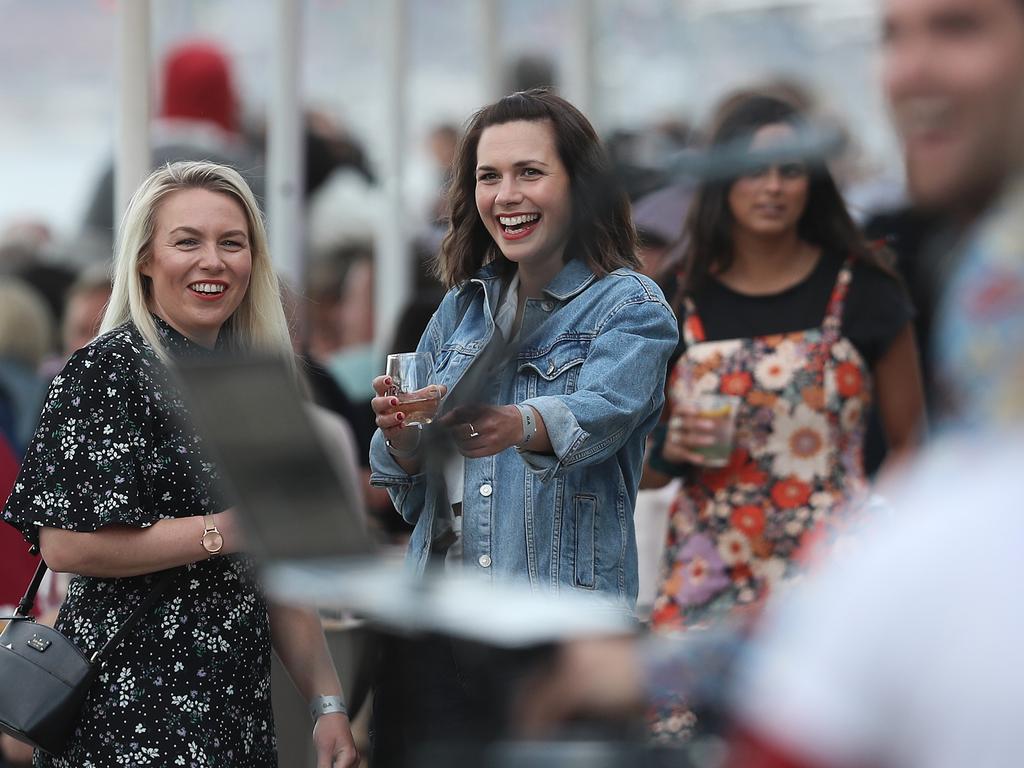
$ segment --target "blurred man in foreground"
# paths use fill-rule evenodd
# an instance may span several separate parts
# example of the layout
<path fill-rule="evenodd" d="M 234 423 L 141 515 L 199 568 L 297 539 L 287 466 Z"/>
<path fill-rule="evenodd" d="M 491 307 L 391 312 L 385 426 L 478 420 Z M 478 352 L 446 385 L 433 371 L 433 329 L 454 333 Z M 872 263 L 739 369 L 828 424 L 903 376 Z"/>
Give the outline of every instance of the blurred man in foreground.
<path fill-rule="evenodd" d="M 947 396 L 947 420 L 941 435 L 890 493 L 896 514 L 873 523 L 854 547 L 779 599 L 766 615 L 731 684 L 732 709 L 741 731 L 731 748 L 730 765 L 748 768 L 840 768 L 844 766 L 1017 766 L 1024 751 L 1018 713 L 1024 708 L 1024 688 L 1015 664 L 1017 639 L 1024 630 L 1024 607 L 1017 593 L 1016 553 L 1024 536 L 1024 509 L 1015 483 L 1024 459 L 1024 194 L 1016 182 L 1024 156 L 1024 0 L 885 0 L 885 91 L 905 149 L 909 189 L 918 205 L 943 212 L 965 236 L 946 288 L 936 334 L 937 368 Z M 660 685 L 690 686 L 708 671 L 692 663 L 694 651 L 680 644 L 671 657 L 661 645 L 649 653 L 622 640 L 597 640 L 565 649 L 563 667 L 549 679 L 525 720 L 529 728 L 574 710 L 609 712 L 636 707 Z"/>

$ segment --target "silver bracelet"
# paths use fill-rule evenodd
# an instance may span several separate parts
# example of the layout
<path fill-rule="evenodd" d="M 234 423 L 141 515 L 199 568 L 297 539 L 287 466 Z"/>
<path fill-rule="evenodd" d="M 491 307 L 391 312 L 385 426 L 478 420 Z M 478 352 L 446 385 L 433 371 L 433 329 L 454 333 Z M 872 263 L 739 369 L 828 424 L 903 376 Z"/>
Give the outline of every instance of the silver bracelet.
<path fill-rule="evenodd" d="M 389 439 L 385 438 L 385 443 L 388 451 L 393 457 L 401 459 L 408 459 L 416 457 L 419 451 L 420 435 L 420 431 L 417 429 L 417 438 L 416 445 L 410 449 L 404 449 L 394 445 Z"/>
<path fill-rule="evenodd" d="M 524 435 L 523 440 L 515 446 L 516 450 L 523 450 L 527 444 L 531 441 L 536 432 L 537 428 L 536 417 L 531 406 L 522 404 L 514 404 L 519 411 L 522 419 L 522 424 Z"/>
<path fill-rule="evenodd" d="M 311 716 L 315 725 L 320 716 L 332 713 L 341 713 L 347 715 L 348 711 L 343 698 L 340 696 L 330 696 L 322 695 L 317 696 L 310 700 L 309 708 Z"/>

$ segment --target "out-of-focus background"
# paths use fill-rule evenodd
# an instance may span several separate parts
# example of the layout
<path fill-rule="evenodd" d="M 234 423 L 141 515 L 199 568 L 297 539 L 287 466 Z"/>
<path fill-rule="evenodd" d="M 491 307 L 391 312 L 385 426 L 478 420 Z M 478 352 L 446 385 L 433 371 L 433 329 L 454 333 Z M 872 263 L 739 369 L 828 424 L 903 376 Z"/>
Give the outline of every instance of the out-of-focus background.
<path fill-rule="evenodd" d="M 797 77 L 846 124 L 862 149 L 864 164 L 898 179 L 897 158 L 874 78 L 873 61 L 877 37 L 874 3 L 861 0 L 523 0 L 406 0 L 403 186 L 410 216 L 422 215 L 433 186 L 428 140 L 431 130 L 441 123 L 461 123 L 472 110 L 514 84 L 513 69 L 525 56 L 547 61 L 555 78 L 608 138 L 622 132 L 640 132 L 643 158 L 654 161 L 668 139 L 655 131 L 669 123 L 698 124 L 718 97 L 735 86 L 776 75 Z M 119 77 L 117 66 L 117 3 L 112 0 L 48 0 L 44 3 L 0 0 L 5 30 L 0 53 L 0 164 L 5 182 L 0 188 L 0 228 L 30 219 L 46 223 L 58 240 L 73 240 L 85 214 L 90 195 L 113 149 Z M 388 119 L 388 3 L 365 0 L 304 0 L 301 60 L 302 102 L 327 116 L 365 147 L 371 165 L 384 168 Z M 274 1 L 259 0 L 154 0 L 151 5 L 153 75 L 170 46 L 196 36 L 219 43 L 231 58 L 246 129 L 259 132 L 268 112 L 276 34 Z M 317 194 L 311 224 L 318 245 L 368 226 L 379 198 L 339 171 Z"/>

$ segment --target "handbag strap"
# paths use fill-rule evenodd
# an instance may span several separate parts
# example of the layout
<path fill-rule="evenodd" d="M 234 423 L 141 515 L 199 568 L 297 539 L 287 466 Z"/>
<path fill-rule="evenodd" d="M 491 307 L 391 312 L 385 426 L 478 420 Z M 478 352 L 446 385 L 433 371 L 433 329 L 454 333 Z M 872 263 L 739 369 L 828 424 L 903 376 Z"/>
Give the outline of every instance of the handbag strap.
<path fill-rule="evenodd" d="M 41 560 L 28 587 L 24 595 L 18 603 L 15 613 L 16 616 L 25 617 L 29 616 L 34 606 L 36 595 L 48 566 Z M 38 550 L 34 545 L 30 550 L 30 554 L 34 555 L 38 554 Z"/>
<path fill-rule="evenodd" d="M 103 647 L 94 653 L 90 659 L 93 663 L 100 662 L 123 638 L 153 606 L 170 585 L 175 577 L 185 569 L 180 567 L 165 571 L 143 601 L 137 607 L 129 617 L 106 642 Z M 34 606 L 36 595 L 48 566 L 41 558 L 33 577 L 24 595 L 18 604 L 15 615 L 24 618 L 29 616 Z M 40 552 L 36 546 L 31 546 L 30 555 L 36 555 Z"/>
<path fill-rule="evenodd" d="M 109 651 L 116 647 L 125 636 L 153 606 L 160 597 L 167 589 L 178 574 L 185 569 L 179 567 L 164 572 L 147 596 L 137 607 L 128 619 L 124 621 L 118 629 L 98 651 L 94 652 L 90 659 L 94 663 L 102 663 Z"/>

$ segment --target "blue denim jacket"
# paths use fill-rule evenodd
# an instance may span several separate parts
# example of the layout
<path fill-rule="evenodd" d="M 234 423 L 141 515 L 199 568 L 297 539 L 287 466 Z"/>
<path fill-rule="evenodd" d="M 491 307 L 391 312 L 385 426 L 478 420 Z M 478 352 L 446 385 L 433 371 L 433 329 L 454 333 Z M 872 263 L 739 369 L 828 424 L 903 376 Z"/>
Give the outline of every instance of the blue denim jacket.
<path fill-rule="evenodd" d="M 506 450 L 492 457 L 466 460 L 462 529 L 465 566 L 485 578 L 526 578 L 534 588 L 597 590 L 632 606 L 638 590 L 637 557 L 633 515 L 647 437 L 661 413 L 667 362 L 678 340 L 677 322 L 660 289 L 649 279 L 624 268 L 598 279 L 581 260 L 571 259 L 544 291 L 544 298 L 527 300 L 518 347 L 496 362 L 482 354 L 495 333 L 494 318 L 503 282 L 492 266 L 485 266 L 474 278 L 448 293 L 432 318 L 417 348 L 434 354 L 437 382 L 448 387 L 441 412 L 461 402 L 528 403 L 543 417 L 555 455 Z M 421 572 L 430 558 L 432 541 L 446 530 L 452 514 L 440 466 L 431 469 L 429 451 L 421 473 L 410 477 L 389 454 L 380 429 L 371 443 L 372 484 L 388 488 L 396 508 L 414 527 L 407 562 Z"/>

